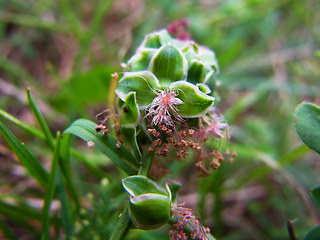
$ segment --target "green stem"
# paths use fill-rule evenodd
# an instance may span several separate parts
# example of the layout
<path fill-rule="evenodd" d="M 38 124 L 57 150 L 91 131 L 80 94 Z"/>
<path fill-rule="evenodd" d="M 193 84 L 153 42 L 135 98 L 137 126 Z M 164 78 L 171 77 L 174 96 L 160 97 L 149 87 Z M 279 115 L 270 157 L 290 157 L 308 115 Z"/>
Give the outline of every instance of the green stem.
<path fill-rule="evenodd" d="M 142 175 L 147 176 L 149 172 L 152 165 L 153 160 L 154 156 L 154 152 L 151 152 L 147 154 L 143 157 L 143 161 L 138 172 L 138 175 Z"/>
<path fill-rule="evenodd" d="M 119 240 L 124 239 L 125 236 L 128 232 L 131 227 L 131 220 L 129 214 L 129 207 L 127 206 L 122 213 L 120 217 L 119 221 L 110 238 L 110 240 Z"/>

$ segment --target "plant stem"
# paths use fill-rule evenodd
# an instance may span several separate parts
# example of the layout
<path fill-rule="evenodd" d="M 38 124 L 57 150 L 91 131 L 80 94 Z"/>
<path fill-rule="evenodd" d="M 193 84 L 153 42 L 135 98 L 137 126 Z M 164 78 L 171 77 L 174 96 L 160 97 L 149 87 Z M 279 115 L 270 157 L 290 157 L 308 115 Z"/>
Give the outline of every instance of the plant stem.
<path fill-rule="evenodd" d="M 131 220 L 129 214 L 129 208 L 127 205 L 120 217 L 119 221 L 110 238 L 110 240 L 119 240 L 123 239 L 129 230 L 131 226 Z"/>
<path fill-rule="evenodd" d="M 143 157 L 143 161 L 138 172 L 138 175 L 142 175 L 147 176 L 152 165 L 153 160 L 154 156 L 154 152 L 151 152 L 147 154 Z"/>

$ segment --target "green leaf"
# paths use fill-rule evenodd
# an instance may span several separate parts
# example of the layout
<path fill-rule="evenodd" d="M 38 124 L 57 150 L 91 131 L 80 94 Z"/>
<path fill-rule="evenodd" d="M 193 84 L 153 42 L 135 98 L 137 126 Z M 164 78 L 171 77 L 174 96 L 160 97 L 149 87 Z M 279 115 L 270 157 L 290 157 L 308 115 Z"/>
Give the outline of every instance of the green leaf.
<path fill-rule="evenodd" d="M 304 102 L 300 104 L 299 104 L 295 111 L 294 116 L 294 122 L 296 130 L 298 134 L 301 139 L 307 146 L 315 151 L 320 154 L 320 107 L 314 104 L 308 102 Z"/>
<path fill-rule="evenodd" d="M 164 195 L 168 197 L 168 193 L 167 192 L 162 186 L 148 178 L 148 177 L 140 175 L 134 175 L 136 176 L 132 176 L 122 179 L 122 184 L 125 189 L 131 196 L 135 197 L 142 194 L 151 193 Z"/>
<path fill-rule="evenodd" d="M 38 107 L 33 99 L 31 95 L 30 89 L 28 88 L 26 92 L 27 94 L 27 98 L 30 106 L 41 128 L 46 138 L 46 140 L 48 144 L 53 151 L 54 148 L 54 139 L 48 126 L 45 120 Z"/>
<path fill-rule="evenodd" d="M 152 89 L 159 89 L 160 87 L 158 79 L 149 71 L 143 71 L 141 72 L 126 72 L 120 80 L 117 88 L 116 93 L 121 100 L 124 102 L 129 92 L 136 92 L 136 99 L 139 106 L 145 106 L 149 105 L 156 96 Z"/>
<path fill-rule="evenodd" d="M 310 230 L 302 239 L 303 240 L 319 240 L 320 238 L 320 225 L 319 225 L 315 227 Z"/>
<path fill-rule="evenodd" d="M 319 208 L 320 208 L 320 186 L 318 186 L 316 187 L 312 189 L 311 189 L 310 193 L 314 201 Z"/>
<path fill-rule="evenodd" d="M 32 176 L 44 187 L 46 188 L 48 183 L 49 178 L 49 174 L 47 172 L 43 167 L 41 163 L 22 142 L 20 142 L 10 130 L 0 121 L 0 133 L 3 137 L 22 164 L 26 169 L 29 173 Z"/>
<path fill-rule="evenodd" d="M 149 66 L 149 70 L 157 77 L 162 85 L 165 85 L 172 82 L 186 79 L 187 71 L 187 61 L 185 57 L 181 51 L 177 48 L 171 44 L 167 44 L 160 48 L 157 53 L 153 57 Z"/>
<path fill-rule="evenodd" d="M 169 87 L 169 88 L 177 90 L 179 93 L 177 97 L 181 99 L 184 103 L 177 106 L 178 112 L 181 117 L 198 117 L 204 115 L 214 103 L 214 97 L 209 96 L 199 90 L 199 88 L 192 84 L 185 81 L 177 81 L 179 82 L 172 83 Z"/>
<path fill-rule="evenodd" d="M 136 127 L 138 120 L 140 116 L 140 112 L 138 108 L 138 106 L 136 102 L 136 92 L 129 92 L 127 96 L 124 100 L 124 104 L 121 106 L 120 113 L 120 125 L 124 127 L 132 127 L 130 128 Z"/>
<path fill-rule="evenodd" d="M 137 160 L 126 148 L 122 147 L 117 147 L 117 139 L 110 135 L 104 135 L 95 131 L 96 124 L 88 120 L 83 119 L 79 119 L 72 123 L 70 127 L 64 131 L 73 134 L 79 137 L 88 142 L 92 141 L 99 150 L 112 160 L 115 164 L 129 175 L 136 174 L 138 169 L 138 164 Z"/>
<path fill-rule="evenodd" d="M 66 185 L 71 195 L 75 202 L 77 209 L 80 209 L 80 201 L 77 190 L 76 186 L 75 186 L 71 172 L 70 159 L 70 149 L 71 151 L 70 142 L 70 134 L 68 133 L 64 133 L 61 138 L 60 155 L 61 161 L 59 161 L 59 168 L 61 172 L 61 175 L 63 175 L 65 179 Z M 61 178 L 60 182 L 64 181 Z"/>
<path fill-rule="evenodd" d="M 54 194 L 56 185 L 55 179 L 56 181 L 56 175 L 59 158 L 60 150 L 60 144 L 61 136 L 59 132 L 58 131 L 57 141 L 53 158 L 51 166 L 51 170 L 50 173 L 48 186 L 45 197 L 44 201 L 44 205 L 42 211 L 43 216 L 42 223 L 42 239 L 49 239 L 50 237 L 50 208 Z"/>
<path fill-rule="evenodd" d="M 39 138 L 44 140 L 45 138 L 44 134 L 39 130 L 33 127 L 18 119 L 6 112 L 1 109 L 0 110 L 0 116 L 8 120 L 29 133 Z"/>

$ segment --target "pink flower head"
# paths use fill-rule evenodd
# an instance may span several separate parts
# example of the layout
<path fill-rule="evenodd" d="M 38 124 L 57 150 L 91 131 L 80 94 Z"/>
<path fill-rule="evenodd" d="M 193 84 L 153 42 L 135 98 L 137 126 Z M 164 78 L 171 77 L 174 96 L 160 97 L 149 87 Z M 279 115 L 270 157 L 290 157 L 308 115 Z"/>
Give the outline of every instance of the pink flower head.
<path fill-rule="evenodd" d="M 177 93 L 173 90 L 157 90 L 159 91 L 154 91 L 157 96 L 153 99 L 152 103 L 148 106 L 148 113 L 145 117 L 152 117 L 151 126 L 155 126 L 163 124 L 167 126 L 167 127 L 171 127 L 175 128 L 174 121 L 172 117 L 172 116 L 177 120 L 180 122 L 184 121 L 178 113 L 178 109 L 175 107 L 183 103 L 180 99 L 176 97 Z"/>
<path fill-rule="evenodd" d="M 223 133 L 224 131 L 228 126 L 223 117 L 216 115 L 218 114 L 212 113 L 211 112 L 210 116 L 206 116 L 202 119 L 207 126 L 204 126 L 202 122 L 200 124 L 200 130 L 195 133 L 195 136 L 205 138 L 212 134 L 215 137 L 224 137 Z"/>
<path fill-rule="evenodd" d="M 212 134 L 216 136 L 224 137 L 223 134 L 224 130 L 228 127 L 228 125 L 225 121 L 224 123 L 224 118 L 215 114 L 212 114 L 211 116 L 212 118 L 210 124 L 205 130 L 207 135 Z"/>

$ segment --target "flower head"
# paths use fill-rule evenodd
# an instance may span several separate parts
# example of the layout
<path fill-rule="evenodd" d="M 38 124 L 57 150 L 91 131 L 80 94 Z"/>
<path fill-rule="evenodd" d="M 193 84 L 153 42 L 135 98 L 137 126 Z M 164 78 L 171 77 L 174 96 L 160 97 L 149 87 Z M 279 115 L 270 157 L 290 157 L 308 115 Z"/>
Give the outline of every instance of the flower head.
<path fill-rule="evenodd" d="M 184 204 L 178 204 L 172 208 L 172 211 L 173 215 L 177 222 L 173 225 L 173 229 L 169 229 L 169 235 L 171 236 L 170 240 L 187 240 L 188 238 L 186 233 L 189 233 L 192 240 L 193 239 L 204 240 L 208 240 L 207 234 L 210 233 L 210 229 L 202 226 L 197 217 L 195 217 L 192 210 L 184 206 Z"/>
<path fill-rule="evenodd" d="M 157 96 L 157 98 L 156 96 L 148 107 L 148 113 L 145 117 L 150 117 L 152 118 L 151 123 L 152 126 L 156 126 L 164 124 L 168 127 L 176 128 L 175 127 L 173 116 L 178 122 L 184 122 L 184 121 L 178 113 L 176 106 L 181 104 L 183 103 L 180 99 L 176 97 L 177 93 L 173 90 L 157 90 L 159 91 L 154 91 Z"/>
<path fill-rule="evenodd" d="M 223 138 L 224 136 L 223 134 L 225 129 L 228 127 L 228 124 L 227 124 L 222 116 L 218 116 L 216 113 L 212 112 L 209 116 L 204 116 L 202 119 L 206 126 L 201 122 L 200 125 L 200 130 L 196 132 L 196 136 L 198 137 L 205 138 L 203 139 L 208 138 L 208 136 L 212 135 L 216 138 L 220 138 L 219 137 Z"/>

